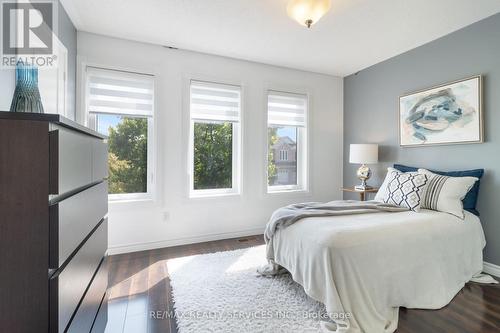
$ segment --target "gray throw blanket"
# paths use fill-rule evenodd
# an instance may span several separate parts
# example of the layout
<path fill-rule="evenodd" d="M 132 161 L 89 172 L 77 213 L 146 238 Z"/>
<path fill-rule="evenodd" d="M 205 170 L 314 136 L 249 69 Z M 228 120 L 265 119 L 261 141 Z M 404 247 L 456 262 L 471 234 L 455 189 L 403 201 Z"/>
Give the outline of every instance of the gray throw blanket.
<path fill-rule="evenodd" d="M 313 217 L 336 216 L 361 214 L 381 212 L 399 212 L 409 210 L 407 208 L 375 201 L 365 201 L 365 202 L 349 200 L 339 200 L 326 203 L 313 202 L 294 204 L 283 207 L 274 212 L 266 226 L 264 237 L 266 244 L 266 255 L 269 263 L 258 269 L 258 273 L 265 276 L 276 275 L 284 271 L 279 265 L 274 262 L 274 258 L 273 237 L 278 229 L 285 228 L 304 218 Z"/>

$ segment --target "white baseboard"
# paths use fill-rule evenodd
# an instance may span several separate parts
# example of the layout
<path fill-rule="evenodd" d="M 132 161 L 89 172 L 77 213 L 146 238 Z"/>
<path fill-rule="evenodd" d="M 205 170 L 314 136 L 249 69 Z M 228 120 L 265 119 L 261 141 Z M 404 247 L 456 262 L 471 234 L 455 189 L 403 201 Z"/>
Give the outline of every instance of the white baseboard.
<path fill-rule="evenodd" d="M 483 262 L 483 272 L 497 277 L 500 277 L 500 266 L 486 262 Z"/>
<path fill-rule="evenodd" d="M 136 243 L 124 245 L 109 247 L 107 253 L 108 255 L 112 255 L 126 253 L 149 250 L 168 247 L 191 244 L 218 240 L 242 237 L 257 235 L 263 234 L 264 228 L 257 228 L 240 231 L 224 233 L 209 234 L 173 239 L 143 243 Z"/>

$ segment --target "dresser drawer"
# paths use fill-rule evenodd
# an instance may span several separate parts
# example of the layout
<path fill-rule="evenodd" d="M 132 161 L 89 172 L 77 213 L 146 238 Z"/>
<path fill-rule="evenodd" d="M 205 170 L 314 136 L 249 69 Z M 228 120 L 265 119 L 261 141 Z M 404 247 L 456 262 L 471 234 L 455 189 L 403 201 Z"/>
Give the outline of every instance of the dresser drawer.
<path fill-rule="evenodd" d="M 101 140 L 94 139 L 92 142 L 92 179 L 95 183 L 95 181 L 99 181 L 103 179 L 108 178 L 108 147 L 107 143 Z"/>
<path fill-rule="evenodd" d="M 108 278 L 107 259 L 104 257 L 98 270 L 92 281 L 92 282 L 76 312 L 68 328 L 67 333 L 73 333 L 90 332 L 94 321 L 96 317 L 107 288 Z"/>
<path fill-rule="evenodd" d="M 108 209 L 107 191 L 108 185 L 106 180 L 87 189 L 50 206 L 50 233 L 49 240 L 50 244 L 49 265 L 50 269 L 56 269 L 61 266 L 106 214 Z"/>
<path fill-rule="evenodd" d="M 49 303 L 50 311 L 50 332 L 63 332 L 69 322 L 98 267 L 107 249 L 107 219 L 104 219 L 96 230 L 59 274 L 49 280 L 49 287 L 50 299 Z"/>
<path fill-rule="evenodd" d="M 50 147 L 50 185 L 49 194 L 54 196 L 61 195 L 75 190 L 107 177 L 107 148 L 105 143 L 101 139 L 70 130 L 60 126 L 52 125 L 49 133 Z"/>

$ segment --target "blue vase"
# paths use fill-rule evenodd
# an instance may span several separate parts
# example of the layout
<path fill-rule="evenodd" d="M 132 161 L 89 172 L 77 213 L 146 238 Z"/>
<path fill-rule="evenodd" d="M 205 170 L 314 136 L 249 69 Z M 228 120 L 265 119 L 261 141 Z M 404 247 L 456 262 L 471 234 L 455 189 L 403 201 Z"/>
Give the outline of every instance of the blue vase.
<path fill-rule="evenodd" d="M 10 109 L 11 112 L 21 112 L 44 113 L 44 111 L 38 87 L 38 68 L 34 66 L 31 66 L 20 63 L 18 63 L 16 67 L 16 85 L 14 95 Z"/>

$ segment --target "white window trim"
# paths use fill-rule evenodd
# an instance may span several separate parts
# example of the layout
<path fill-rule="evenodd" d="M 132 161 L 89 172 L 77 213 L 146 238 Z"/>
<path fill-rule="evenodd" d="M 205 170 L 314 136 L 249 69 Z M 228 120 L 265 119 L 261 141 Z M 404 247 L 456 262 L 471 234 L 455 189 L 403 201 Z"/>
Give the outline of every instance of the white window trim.
<path fill-rule="evenodd" d="M 265 140 L 265 186 L 267 194 L 280 194 L 291 193 L 308 194 L 310 193 L 309 158 L 309 153 L 310 149 L 309 144 L 309 130 L 311 119 L 311 96 L 309 92 L 292 89 L 277 89 L 270 87 L 264 90 L 265 112 L 265 126 L 266 131 Z M 268 130 L 269 126 L 268 119 L 268 94 L 273 91 L 282 92 L 292 94 L 299 94 L 307 97 L 306 127 L 290 126 L 297 128 L 297 149 L 296 153 L 297 173 L 297 184 L 293 185 L 278 185 L 270 186 L 268 178 L 268 161 L 269 155 Z"/>
<path fill-rule="evenodd" d="M 144 75 L 151 76 L 153 81 L 153 117 L 147 117 L 148 121 L 147 173 L 147 193 L 132 193 L 108 194 L 108 199 L 109 203 L 120 202 L 147 201 L 153 201 L 155 197 L 156 193 L 156 150 L 155 148 L 157 143 L 155 134 L 156 124 L 154 120 L 156 116 L 156 109 L 157 101 L 156 88 L 157 84 L 156 75 L 152 73 L 144 72 L 129 68 L 118 68 L 94 63 L 82 62 L 80 67 L 81 71 L 82 92 L 84 92 L 83 97 L 83 118 L 85 126 L 92 128 L 91 125 L 96 126 L 98 124 L 91 124 L 89 121 L 90 112 L 89 114 L 88 99 L 89 93 L 87 81 L 88 80 L 86 68 L 91 67 L 100 68 L 106 70 L 112 70 L 121 72 L 134 73 L 140 75 Z"/>
<path fill-rule="evenodd" d="M 187 165 L 188 171 L 189 192 L 188 195 L 190 199 L 219 197 L 232 196 L 239 196 L 241 193 L 242 156 L 242 139 L 243 117 L 244 108 L 243 103 L 243 86 L 239 84 L 229 83 L 218 80 L 206 80 L 192 77 L 187 80 L 187 114 L 189 125 L 188 150 L 188 161 Z M 237 86 L 240 90 L 240 103 L 239 122 L 233 122 L 232 159 L 232 188 L 194 190 L 194 122 L 199 123 L 204 121 L 196 120 L 191 119 L 191 81 L 202 81 L 222 85 Z M 222 123 L 217 121 L 206 121 L 206 123 Z"/>

